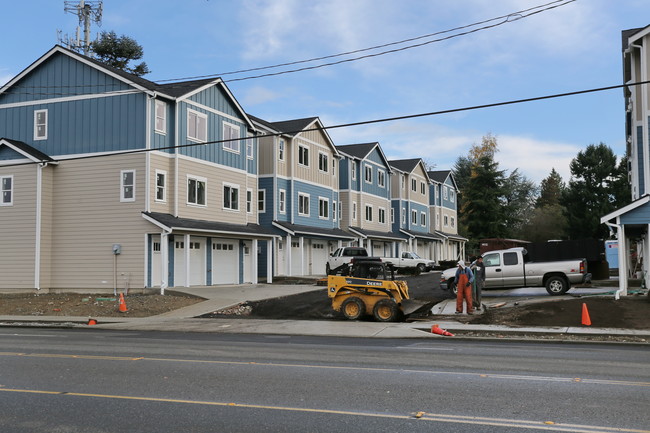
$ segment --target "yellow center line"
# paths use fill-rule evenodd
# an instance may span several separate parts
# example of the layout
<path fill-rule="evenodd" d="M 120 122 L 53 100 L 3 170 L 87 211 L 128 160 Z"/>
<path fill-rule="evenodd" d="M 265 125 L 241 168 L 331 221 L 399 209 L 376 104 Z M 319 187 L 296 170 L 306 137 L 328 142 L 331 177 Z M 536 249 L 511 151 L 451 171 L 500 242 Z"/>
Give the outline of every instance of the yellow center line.
<path fill-rule="evenodd" d="M 6 389 L 0 387 L 0 392 L 35 394 L 66 397 L 99 398 L 179 404 L 185 404 L 226 407 L 308 413 L 313 413 L 393 419 L 398 420 L 412 420 L 461 424 L 486 425 L 518 428 L 525 429 L 589 433 L 650 433 L 650 430 L 631 429 L 615 427 L 581 425 L 577 424 L 564 424 L 559 422 L 523 420 L 496 418 L 440 414 L 431 414 L 424 412 L 415 412 L 407 415 L 374 413 L 357 411 L 281 406 L 227 402 L 193 400 L 136 396 L 68 392 L 62 391 L 33 390 L 23 389 Z"/>
<path fill-rule="evenodd" d="M 525 375 L 516 375 L 462 372 L 456 372 L 391 368 L 319 365 L 244 361 L 228 361 L 210 360 L 167 358 L 130 357 L 101 356 L 66 354 L 29 353 L 9 352 L 0 352 L 0 356 L 10 356 L 44 358 L 81 359 L 118 361 L 135 361 L 213 364 L 289 368 L 321 369 L 340 370 L 407 374 L 407 373 L 475 377 L 486 379 L 493 379 L 539 381 L 584 384 L 616 385 L 627 386 L 650 387 L 650 382 L 612 380 L 600 379 L 590 379 L 570 377 L 556 377 Z"/>

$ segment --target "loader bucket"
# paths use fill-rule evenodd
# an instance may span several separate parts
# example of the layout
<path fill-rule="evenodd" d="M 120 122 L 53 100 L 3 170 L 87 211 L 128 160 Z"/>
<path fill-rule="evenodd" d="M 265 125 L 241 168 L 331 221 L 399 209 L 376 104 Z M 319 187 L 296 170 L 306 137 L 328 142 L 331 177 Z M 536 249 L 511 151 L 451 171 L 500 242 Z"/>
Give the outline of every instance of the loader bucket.
<path fill-rule="evenodd" d="M 401 303 L 401 309 L 404 315 L 407 316 L 414 313 L 423 311 L 430 307 L 434 304 L 430 302 L 421 301 L 417 300 L 404 299 Z"/>

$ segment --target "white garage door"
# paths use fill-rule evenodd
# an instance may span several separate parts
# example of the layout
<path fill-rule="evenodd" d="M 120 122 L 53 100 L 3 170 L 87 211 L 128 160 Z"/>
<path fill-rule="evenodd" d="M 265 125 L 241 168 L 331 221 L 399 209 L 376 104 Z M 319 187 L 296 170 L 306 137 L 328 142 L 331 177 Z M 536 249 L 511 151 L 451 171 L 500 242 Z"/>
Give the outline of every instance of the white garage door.
<path fill-rule="evenodd" d="M 237 240 L 213 239 L 212 248 L 212 284 L 239 284 L 239 249 Z"/>
<path fill-rule="evenodd" d="M 325 273 L 326 265 L 328 257 L 328 250 L 326 241 L 319 241 L 311 240 L 311 275 L 320 275 Z"/>

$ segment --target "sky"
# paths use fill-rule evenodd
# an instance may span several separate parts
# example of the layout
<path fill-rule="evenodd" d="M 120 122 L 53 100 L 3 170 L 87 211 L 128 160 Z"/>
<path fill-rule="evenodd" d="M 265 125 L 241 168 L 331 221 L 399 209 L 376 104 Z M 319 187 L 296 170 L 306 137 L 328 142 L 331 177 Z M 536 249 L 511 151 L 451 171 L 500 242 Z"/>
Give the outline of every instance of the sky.
<path fill-rule="evenodd" d="M 134 38 L 144 49 L 144 60 L 152 72 L 144 77 L 155 82 L 179 81 L 194 77 L 221 76 L 246 112 L 271 122 L 317 116 L 327 126 L 435 112 L 623 84 L 621 30 L 650 26 L 647 0 L 564 0 L 548 5 L 557 7 L 526 16 L 529 12 L 512 13 L 549 4 L 554 0 L 322 0 L 315 2 L 300 0 L 104 0 L 101 24 L 92 23 L 93 39 L 99 31 L 111 31 Z M 335 145 L 379 142 L 388 159 L 422 158 L 438 170 L 452 169 L 456 160 L 489 133 L 497 138 L 499 150 L 495 158 L 507 175 L 516 169 L 537 184 L 555 168 L 566 182 L 571 178 L 569 162 L 590 144 L 606 143 L 619 157 L 625 154 L 623 89 L 616 89 L 589 94 L 328 130 Z M 57 30 L 72 36 L 79 22 L 76 15 L 64 11 L 64 0 L 3 3 L 2 38 L 0 45 L 0 85 L 6 83 L 58 43 Z M 409 42 L 330 59 L 233 75 L 229 72 L 317 58 L 387 44 L 478 23 L 484 24 Z M 386 54 L 302 71 L 251 79 L 238 80 L 257 75 L 308 67 L 420 44 L 449 36 L 454 37 Z"/>

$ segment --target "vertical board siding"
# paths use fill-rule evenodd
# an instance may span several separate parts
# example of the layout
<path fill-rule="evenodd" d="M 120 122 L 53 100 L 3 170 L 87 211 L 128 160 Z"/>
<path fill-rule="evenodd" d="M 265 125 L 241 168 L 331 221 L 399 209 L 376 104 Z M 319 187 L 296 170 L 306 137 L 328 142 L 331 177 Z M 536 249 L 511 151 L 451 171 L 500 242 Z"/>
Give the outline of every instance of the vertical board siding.
<path fill-rule="evenodd" d="M 141 217 L 145 199 L 145 154 L 133 154 L 64 162 L 57 167 L 54 178 L 52 244 L 56 251 L 52 255 L 52 288 L 113 288 L 113 261 L 112 244 L 121 244 L 123 253 L 118 256 L 118 281 L 129 277 L 131 287 L 144 287 L 144 260 L 145 254 L 142 234 L 151 230 L 152 226 Z M 122 170 L 136 170 L 135 202 L 120 202 L 120 178 Z"/>
<path fill-rule="evenodd" d="M 276 199 L 274 204 L 277 210 L 277 220 L 285 222 L 291 222 L 292 209 L 296 209 L 292 201 L 293 194 L 292 193 L 292 185 L 290 181 L 286 179 L 281 178 L 277 178 L 276 181 L 277 184 Z M 285 190 L 285 213 L 280 213 L 279 206 L 279 190 Z"/>
<path fill-rule="evenodd" d="M 0 176 L 13 175 L 13 206 L 0 206 L 0 237 L 1 241 L 0 256 L 0 287 L 10 289 L 35 288 L 34 278 L 35 274 L 34 264 L 36 237 L 36 195 L 37 167 L 32 165 L 12 167 L 0 167 Z"/>

